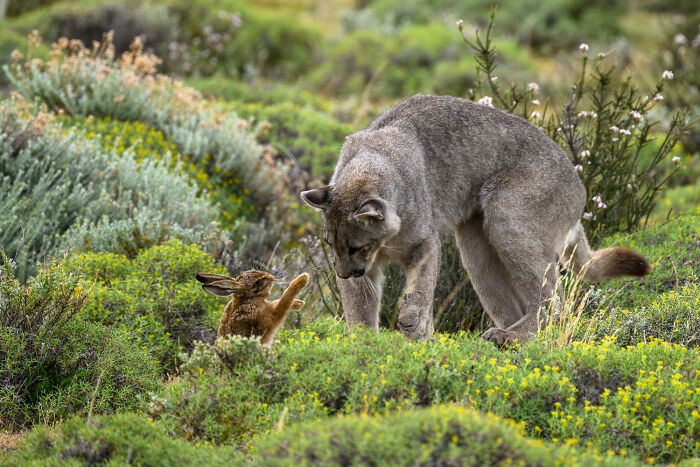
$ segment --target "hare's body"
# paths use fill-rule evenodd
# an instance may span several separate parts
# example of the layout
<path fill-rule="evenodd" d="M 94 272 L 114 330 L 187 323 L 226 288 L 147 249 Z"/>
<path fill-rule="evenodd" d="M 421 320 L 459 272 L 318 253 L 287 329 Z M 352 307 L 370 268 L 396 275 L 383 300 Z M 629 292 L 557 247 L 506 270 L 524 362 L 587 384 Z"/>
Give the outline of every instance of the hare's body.
<path fill-rule="evenodd" d="M 213 274 L 200 273 L 196 275 L 197 280 L 203 283 L 204 290 L 215 295 L 232 297 L 226 306 L 218 330 L 218 337 L 234 334 L 248 337 L 253 336 L 260 336 L 262 344 L 267 346 L 271 345 L 275 335 L 284 322 L 287 312 L 291 309 L 298 310 L 303 306 L 304 302 L 295 298 L 309 281 L 309 275 L 304 273 L 296 277 L 287 288 L 280 299 L 272 301 L 267 301 L 274 279 L 270 273 L 252 270 L 244 272 L 235 279 L 230 277 Z"/>

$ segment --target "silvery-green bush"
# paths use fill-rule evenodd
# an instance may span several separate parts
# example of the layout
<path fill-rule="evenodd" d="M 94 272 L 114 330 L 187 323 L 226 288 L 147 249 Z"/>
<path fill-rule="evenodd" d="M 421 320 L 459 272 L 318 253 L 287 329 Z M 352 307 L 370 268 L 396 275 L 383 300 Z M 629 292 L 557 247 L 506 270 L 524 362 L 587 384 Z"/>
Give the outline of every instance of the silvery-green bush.
<path fill-rule="evenodd" d="M 197 92 L 168 77 L 154 74 L 161 60 L 142 51 L 141 44 L 137 39 L 129 52 L 116 59 L 109 34 L 101 46 L 87 50 L 80 42 L 63 38 L 52 46 L 51 60 L 45 61 L 29 57 L 31 48 L 26 59 L 19 52 L 15 54 L 16 63 L 2 67 L 13 86 L 26 99 L 44 104 L 52 111 L 77 116 L 111 117 L 123 121 L 137 120 L 156 128 L 175 143 L 188 164 L 205 171 L 198 177 L 211 190 L 216 190 L 215 197 L 218 201 L 224 201 L 232 194 L 245 193 L 256 206 L 263 209 L 275 201 L 283 182 L 283 170 L 264 158 L 262 147 L 256 143 L 247 123 L 231 112 L 220 111 L 202 98 Z M 30 39 L 31 44 L 39 44 L 38 38 Z"/>
<path fill-rule="evenodd" d="M 0 104 L 0 208 L 3 214 L 0 218 L 0 246 L 18 265 L 17 277 L 23 279 L 32 274 L 35 265 L 45 257 L 77 249 L 86 249 L 134 255 L 141 248 L 159 243 L 171 237 L 177 237 L 190 242 L 201 242 L 209 231 L 217 211 L 183 173 L 168 160 L 145 160 L 139 163 L 131 150 L 119 154 L 102 146 L 99 139 L 87 139 L 79 132 L 71 131 L 47 119 L 47 114 L 28 115 L 23 113 L 18 102 L 8 101 Z"/>

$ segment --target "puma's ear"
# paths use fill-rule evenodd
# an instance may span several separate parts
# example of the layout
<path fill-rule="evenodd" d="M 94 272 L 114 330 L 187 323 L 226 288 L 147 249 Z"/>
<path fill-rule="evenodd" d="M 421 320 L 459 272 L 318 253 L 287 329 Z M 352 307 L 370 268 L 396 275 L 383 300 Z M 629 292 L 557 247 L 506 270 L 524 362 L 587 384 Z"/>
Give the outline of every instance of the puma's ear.
<path fill-rule="evenodd" d="M 353 217 L 355 219 L 367 223 L 373 220 L 380 221 L 384 219 L 385 205 L 384 201 L 377 199 L 372 199 L 365 202 L 359 209 L 354 212 Z"/>
<path fill-rule="evenodd" d="M 315 189 L 301 192 L 300 196 L 305 203 L 310 206 L 316 209 L 323 210 L 328 209 L 330 203 L 331 193 L 331 186 L 326 186 L 324 187 Z"/>
<path fill-rule="evenodd" d="M 292 309 L 290 310 L 299 310 L 304 306 L 305 302 L 301 300 L 297 299 L 295 299 L 292 304 L 290 308 Z"/>
<path fill-rule="evenodd" d="M 233 279 L 227 278 L 228 279 L 219 280 L 207 283 L 202 286 L 203 289 L 211 294 L 218 296 L 229 296 L 234 294 L 238 289 L 237 285 Z"/>

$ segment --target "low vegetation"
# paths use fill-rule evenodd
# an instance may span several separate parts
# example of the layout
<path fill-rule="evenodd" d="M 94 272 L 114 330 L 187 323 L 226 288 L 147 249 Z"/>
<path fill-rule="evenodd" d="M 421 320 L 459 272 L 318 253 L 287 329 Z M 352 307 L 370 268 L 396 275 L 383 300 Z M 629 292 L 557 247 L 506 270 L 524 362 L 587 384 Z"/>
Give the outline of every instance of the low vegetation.
<path fill-rule="evenodd" d="M 197 465 L 379 464 L 558 465 L 693 464 L 700 456 L 698 237 L 698 36 L 695 4 L 662 0 L 654 2 L 510 2 L 489 19 L 489 5 L 476 0 L 250 1 L 33 0 L 1 4 L 0 55 L 4 64 L 0 87 L 0 439 L 0 465 L 190 464 Z M 560 277 L 569 297 L 562 307 L 549 309 L 550 324 L 527 344 L 499 349 L 479 337 L 489 325 L 449 235 L 443 236 L 441 273 L 434 303 L 436 334 L 431 342 L 408 341 L 394 330 L 404 279 L 399 267 L 387 270 L 379 333 L 345 329 L 329 252 L 320 238 L 321 217 L 296 201 L 298 191 L 328 183 L 345 137 L 398 101 L 414 93 L 451 94 L 509 111 L 538 125 L 564 148 L 585 184 L 589 196 L 582 220 L 594 248 L 616 245 L 634 248 L 651 260 L 652 274 L 637 280 L 622 279 L 595 286 L 579 283 L 562 267 Z M 303 270 L 313 277 L 303 294 L 304 308 L 291 313 L 271 349 L 263 349 L 257 339 L 214 336 L 226 300 L 205 293 L 193 277 L 199 271 L 233 275 L 250 268 L 269 270 L 276 278 L 275 292 Z"/>

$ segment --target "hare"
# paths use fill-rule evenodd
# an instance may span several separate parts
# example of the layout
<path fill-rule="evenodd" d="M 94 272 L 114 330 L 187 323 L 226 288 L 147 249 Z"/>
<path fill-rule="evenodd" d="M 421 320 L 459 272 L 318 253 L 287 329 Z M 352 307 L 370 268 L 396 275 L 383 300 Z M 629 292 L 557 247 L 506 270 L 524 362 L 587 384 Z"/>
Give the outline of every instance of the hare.
<path fill-rule="evenodd" d="M 203 284 L 203 289 L 211 294 L 219 296 L 233 296 L 225 308 L 217 333 L 219 337 L 233 334 L 245 336 L 261 336 L 261 343 L 266 346 L 270 346 L 278 330 L 284 322 L 286 314 L 289 309 L 298 310 L 302 308 L 304 302 L 295 298 L 309 281 L 309 275 L 305 273 L 298 276 L 292 281 L 278 300 L 270 301 L 265 300 L 269 295 L 275 278 L 269 273 L 255 270 L 250 270 L 242 273 L 235 278 L 217 274 L 203 273 L 196 274 L 196 279 Z"/>

